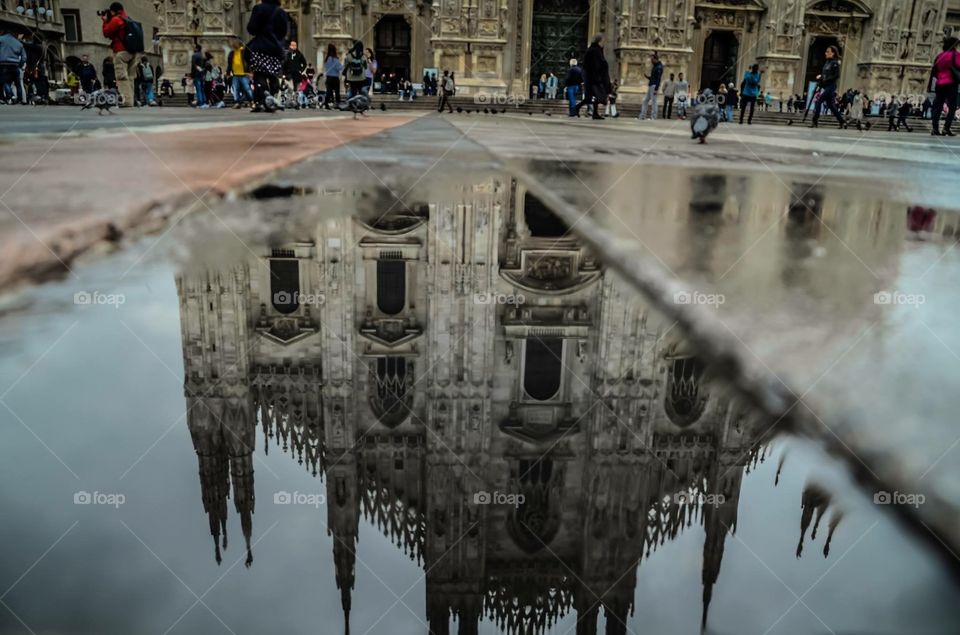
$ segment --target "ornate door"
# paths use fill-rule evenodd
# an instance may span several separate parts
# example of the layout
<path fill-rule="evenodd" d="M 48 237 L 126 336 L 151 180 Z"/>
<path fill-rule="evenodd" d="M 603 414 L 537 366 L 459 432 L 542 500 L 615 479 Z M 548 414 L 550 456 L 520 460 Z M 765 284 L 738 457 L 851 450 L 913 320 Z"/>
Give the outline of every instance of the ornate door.
<path fill-rule="evenodd" d="M 530 78 L 531 85 L 537 83 L 541 75 L 552 72 L 559 78 L 561 87 L 571 57 L 581 58 L 588 46 L 589 0 L 536 0 L 534 5 L 531 41 Z"/>

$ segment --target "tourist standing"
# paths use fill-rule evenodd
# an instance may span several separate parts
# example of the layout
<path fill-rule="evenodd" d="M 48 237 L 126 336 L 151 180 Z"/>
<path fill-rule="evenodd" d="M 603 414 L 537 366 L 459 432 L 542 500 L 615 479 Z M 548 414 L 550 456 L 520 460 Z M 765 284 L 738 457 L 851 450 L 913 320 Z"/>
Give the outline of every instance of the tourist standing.
<path fill-rule="evenodd" d="M 367 62 L 364 52 L 364 48 L 361 40 L 355 40 L 353 45 L 344 58 L 344 72 L 348 88 L 348 99 L 361 94 L 362 91 L 366 84 L 366 76 Z"/>
<path fill-rule="evenodd" d="M 650 74 L 645 76 L 648 80 L 648 89 L 642 104 L 641 111 L 637 119 L 644 120 L 647 116 L 649 107 L 649 118 L 655 121 L 657 113 L 657 95 L 661 85 L 663 70 L 663 65 L 659 58 L 658 54 L 655 52 L 651 54 L 651 70 Z"/>
<path fill-rule="evenodd" d="M 675 90 L 675 77 L 673 73 L 671 73 L 666 81 L 663 82 L 661 88 L 664 96 L 663 113 L 663 118 L 668 120 L 672 118 Z"/>
<path fill-rule="evenodd" d="M 323 71 L 325 80 L 325 94 L 323 108 L 330 110 L 331 106 L 336 107 L 340 101 L 340 95 L 341 77 L 343 70 L 343 66 L 340 60 L 335 43 L 329 43 L 327 49 L 324 59 L 323 66 Z"/>
<path fill-rule="evenodd" d="M 137 68 L 137 78 L 143 91 L 143 103 L 148 106 L 157 106 L 155 94 L 155 72 L 147 57 L 143 56 Z"/>
<path fill-rule="evenodd" d="M 378 70 L 378 63 L 375 58 L 374 51 L 369 47 L 364 50 L 367 65 L 364 73 L 366 81 L 365 91 L 369 98 L 373 93 L 373 88 L 376 74 Z"/>
<path fill-rule="evenodd" d="M 197 44 L 195 47 L 194 52 L 191 58 L 191 78 L 193 83 L 195 94 L 195 106 L 199 108 L 207 108 L 204 85 L 205 67 L 206 61 L 202 51 L 201 45 Z"/>
<path fill-rule="evenodd" d="M 249 62 L 247 50 L 240 40 L 234 40 L 232 50 L 227 57 L 227 67 L 231 81 L 231 85 L 234 102 L 233 109 L 240 109 L 245 101 L 254 102 L 254 97 L 250 82 L 249 69 Z"/>
<path fill-rule="evenodd" d="M 733 82 L 730 82 L 727 88 L 725 108 L 727 121 L 733 123 L 734 112 L 738 105 L 739 99 L 736 86 Z"/>
<path fill-rule="evenodd" d="M 557 96 L 558 83 L 558 79 L 554 73 L 550 72 L 547 78 L 546 83 L 546 92 L 547 98 L 551 100 L 555 100 Z"/>
<path fill-rule="evenodd" d="M 120 2 L 113 2 L 102 17 L 102 33 L 104 37 L 111 40 L 110 48 L 113 53 L 113 65 L 118 92 L 122 98 L 121 108 L 133 107 L 134 103 L 133 79 L 135 75 L 136 58 L 135 60 L 134 53 L 143 51 L 142 40 L 139 47 L 139 51 L 130 51 L 126 41 L 128 16 Z"/>
<path fill-rule="evenodd" d="M 740 88 L 740 125 L 744 124 L 744 119 L 748 106 L 750 111 L 747 125 L 751 125 L 757 100 L 760 93 L 760 86 L 762 75 L 758 64 L 754 64 L 749 71 L 745 72 Z"/>
<path fill-rule="evenodd" d="M 279 89 L 279 76 L 283 69 L 284 55 L 283 41 L 288 31 L 290 22 L 289 16 L 280 6 L 280 0 L 263 0 L 254 7 L 247 25 L 247 32 L 253 36 L 248 45 L 250 68 L 253 72 L 255 105 L 253 111 L 258 112 L 265 111 L 272 112 L 276 110 L 273 100 L 268 101 L 268 95 L 275 95 Z"/>
<path fill-rule="evenodd" d="M 681 119 L 686 119 L 687 110 L 689 99 L 689 82 L 685 80 L 683 73 L 679 73 L 677 80 L 674 86 L 678 118 Z"/>
<path fill-rule="evenodd" d="M 294 90 L 298 88 L 302 80 L 307 64 L 305 57 L 298 48 L 298 42 L 295 40 L 291 40 L 288 45 L 284 58 L 284 74 L 289 79 Z"/>
<path fill-rule="evenodd" d="M 76 70 L 80 85 L 82 89 L 85 93 L 92 93 L 94 90 L 94 85 L 97 79 L 97 72 L 95 66 L 89 62 L 89 57 L 86 53 L 81 56 L 81 61 Z"/>
<path fill-rule="evenodd" d="M 960 87 L 960 53 L 957 49 L 960 44 L 960 39 L 952 36 L 945 39 L 943 45 L 943 51 L 937 56 L 930 74 L 936 82 L 933 109 L 932 134 L 938 136 L 956 136 L 951 129 L 956 113 L 958 105 L 958 87 Z M 940 120 L 943 114 L 944 104 L 948 109 L 943 131 L 940 130 Z"/>

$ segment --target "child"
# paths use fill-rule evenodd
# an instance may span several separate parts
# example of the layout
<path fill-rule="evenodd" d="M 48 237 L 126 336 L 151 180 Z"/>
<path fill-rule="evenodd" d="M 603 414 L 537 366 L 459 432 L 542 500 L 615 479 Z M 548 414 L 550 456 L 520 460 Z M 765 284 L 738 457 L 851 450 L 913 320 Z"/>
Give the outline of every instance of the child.
<path fill-rule="evenodd" d="M 616 103 L 619 84 L 619 80 L 614 80 L 611 91 L 609 95 L 609 104 L 607 108 L 607 115 L 614 118 L 618 118 L 619 114 Z"/>

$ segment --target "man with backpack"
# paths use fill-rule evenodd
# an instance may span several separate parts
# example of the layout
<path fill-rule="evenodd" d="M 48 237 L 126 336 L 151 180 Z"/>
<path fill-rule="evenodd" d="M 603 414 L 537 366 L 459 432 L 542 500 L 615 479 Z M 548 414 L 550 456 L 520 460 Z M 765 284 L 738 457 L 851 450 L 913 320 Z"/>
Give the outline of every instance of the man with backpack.
<path fill-rule="evenodd" d="M 136 61 L 135 54 L 144 52 L 144 46 L 142 25 L 129 18 L 120 2 L 113 2 L 102 17 L 103 22 L 102 29 L 103 36 L 111 40 L 110 46 L 113 53 L 113 58 L 117 88 L 122 98 L 121 108 L 133 107 L 134 103 L 134 93 L 133 80 L 136 74 Z"/>
<path fill-rule="evenodd" d="M 147 57 L 143 56 L 137 68 L 137 78 L 143 90 L 143 104 L 149 106 L 157 106 L 155 91 L 155 72 Z"/>
<path fill-rule="evenodd" d="M 366 86 L 366 80 L 365 71 L 367 67 L 367 61 L 364 54 L 362 41 L 356 40 L 352 48 L 345 57 L 344 62 L 344 73 L 349 90 L 348 99 L 363 93 Z"/>
<path fill-rule="evenodd" d="M 739 124 L 743 125 L 745 115 L 749 107 L 748 125 L 752 123 L 757 100 L 760 94 L 760 87 L 762 76 L 759 65 L 755 63 L 749 70 L 745 72 L 740 88 L 740 117 Z"/>

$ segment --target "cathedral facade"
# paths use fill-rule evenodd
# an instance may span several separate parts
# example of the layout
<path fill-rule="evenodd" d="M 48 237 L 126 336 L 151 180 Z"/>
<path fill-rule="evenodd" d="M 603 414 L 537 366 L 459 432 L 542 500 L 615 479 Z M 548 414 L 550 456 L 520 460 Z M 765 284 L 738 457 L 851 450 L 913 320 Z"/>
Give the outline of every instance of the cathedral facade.
<path fill-rule="evenodd" d="M 483 618 L 507 633 L 542 633 L 563 616 L 577 614 L 577 634 L 596 634 L 599 615 L 605 616 L 607 633 L 627 633 L 641 564 L 654 551 L 692 526 L 703 526 L 702 598 L 704 623 L 729 532 L 736 527 L 743 475 L 763 457 L 770 421 L 752 413 L 741 400 L 708 381 L 705 369 L 680 333 L 646 305 L 518 181 L 506 175 L 474 176 L 439 197 L 369 218 L 335 217 L 237 264 L 182 273 L 178 278 L 188 424 L 198 462 L 202 499 L 218 563 L 227 544 L 228 499 L 239 518 L 251 566 L 257 444 L 280 449 L 326 483 L 326 529 L 332 537 L 332 562 L 346 625 L 350 622 L 361 523 L 372 523 L 426 569 L 426 617 L 431 635 L 448 635 L 454 618 L 460 634 L 476 633 Z M 803 528 L 824 518 L 830 497 L 805 493 Z M 324 192 L 323 208 L 340 208 L 351 192 Z M 500 495 L 519 497 L 514 504 L 502 504 Z M 272 502 L 261 490 L 260 505 Z"/>
<path fill-rule="evenodd" d="M 721 81 L 737 83 L 747 67 L 757 62 L 765 70 L 764 89 L 775 96 L 802 93 L 818 73 L 826 47 L 836 45 L 844 60 L 841 86 L 858 88 L 870 94 L 925 94 L 929 69 L 945 34 L 960 29 L 960 0 L 281 0 L 293 19 L 294 36 L 318 69 L 327 44 L 334 43 L 344 52 L 358 38 L 376 51 L 381 70 L 417 80 L 427 71 L 455 71 L 460 94 L 508 94 L 525 97 L 542 74 L 552 72 L 563 80 L 569 58 L 582 56 L 593 34 L 603 33 L 612 79 L 619 78 L 624 96 L 644 93 L 650 53 L 659 52 L 668 73 L 685 73 L 693 88 L 716 87 Z M 155 0 L 166 69 L 177 74 L 185 72 L 196 41 L 212 51 L 222 65 L 232 37 L 248 38 L 244 27 L 255 0 Z"/>

